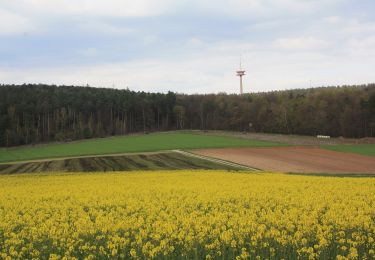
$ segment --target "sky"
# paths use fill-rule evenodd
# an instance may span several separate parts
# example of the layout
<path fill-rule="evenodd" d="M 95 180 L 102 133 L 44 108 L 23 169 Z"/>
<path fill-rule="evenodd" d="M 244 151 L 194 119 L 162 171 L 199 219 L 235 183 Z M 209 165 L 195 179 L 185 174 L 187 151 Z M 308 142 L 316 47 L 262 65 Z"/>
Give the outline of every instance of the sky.
<path fill-rule="evenodd" d="M 239 93 L 239 79 L 235 73 L 239 66 L 240 58 L 245 71 L 244 92 L 254 92 L 336 85 L 375 83 L 375 0 L 130 0 L 0 0 L 0 84 L 42 83 L 61 85 L 88 85 L 98 87 L 128 88 L 135 91 L 193 93 Z"/>

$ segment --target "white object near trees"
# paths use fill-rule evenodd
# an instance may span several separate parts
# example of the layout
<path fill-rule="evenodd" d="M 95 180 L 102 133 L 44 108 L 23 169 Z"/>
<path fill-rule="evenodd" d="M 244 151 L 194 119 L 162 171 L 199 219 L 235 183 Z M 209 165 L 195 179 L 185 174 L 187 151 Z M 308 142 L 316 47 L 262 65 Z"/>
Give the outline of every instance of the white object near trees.
<path fill-rule="evenodd" d="M 330 136 L 321 135 L 317 135 L 317 138 L 322 139 L 330 139 Z"/>

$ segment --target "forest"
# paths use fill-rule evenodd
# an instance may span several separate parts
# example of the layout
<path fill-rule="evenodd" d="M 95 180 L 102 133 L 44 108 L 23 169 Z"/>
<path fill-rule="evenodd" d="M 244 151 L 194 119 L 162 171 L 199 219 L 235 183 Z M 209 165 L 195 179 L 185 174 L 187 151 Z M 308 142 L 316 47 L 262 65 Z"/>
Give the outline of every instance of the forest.
<path fill-rule="evenodd" d="M 53 141 L 67 141 L 88 138 L 94 138 L 133 133 L 187 129 L 245 131 L 286 134 L 340 136 L 358 138 L 375 136 L 375 84 L 355 86 L 327 87 L 266 92 L 240 95 L 220 93 L 216 94 L 199 94 L 189 95 L 170 92 L 166 93 L 156 93 L 136 92 L 126 89 L 116 89 L 70 86 L 60 86 L 37 84 L 25 84 L 23 85 L 0 85 L 0 146 L 4 147 Z"/>

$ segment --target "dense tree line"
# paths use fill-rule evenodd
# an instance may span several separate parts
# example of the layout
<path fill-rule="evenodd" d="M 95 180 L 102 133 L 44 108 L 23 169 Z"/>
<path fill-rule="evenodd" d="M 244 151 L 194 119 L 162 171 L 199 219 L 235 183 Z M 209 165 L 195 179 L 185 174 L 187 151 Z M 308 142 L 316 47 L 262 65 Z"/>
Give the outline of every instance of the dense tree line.
<path fill-rule="evenodd" d="M 276 133 L 313 135 L 320 134 L 334 136 L 357 137 L 375 136 L 375 84 L 368 85 L 289 90 L 239 95 L 216 94 L 204 95 L 183 95 L 170 92 L 166 94 L 138 92 L 124 90 L 84 87 L 36 85 L 0 85 L 0 146 L 10 146 L 51 141 L 61 141 L 126 134 L 143 131 L 147 132 L 177 129 L 191 129 L 249 131 Z"/>

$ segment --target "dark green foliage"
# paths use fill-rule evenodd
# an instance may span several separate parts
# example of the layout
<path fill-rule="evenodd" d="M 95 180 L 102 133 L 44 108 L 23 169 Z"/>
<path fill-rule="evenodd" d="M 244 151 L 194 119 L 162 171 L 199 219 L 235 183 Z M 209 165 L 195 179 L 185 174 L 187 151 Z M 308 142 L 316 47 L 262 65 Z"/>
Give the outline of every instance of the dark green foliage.
<path fill-rule="evenodd" d="M 314 135 L 320 134 L 334 136 L 357 137 L 375 136 L 375 84 L 369 85 L 290 90 L 242 95 L 244 96 L 223 94 L 211 95 L 180 95 L 170 92 L 166 94 L 138 92 L 123 90 L 83 87 L 35 85 L 0 85 L 0 146 L 10 146 L 52 141 L 63 141 L 115 135 L 122 135 L 134 132 L 143 132 L 179 129 L 208 129 L 267 132 L 272 133 Z"/>
<path fill-rule="evenodd" d="M 217 95 L 186 95 L 177 97 L 178 103 L 186 108 L 186 119 L 185 126 L 193 128 L 230 130 L 239 131 L 249 131 L 286 134 L 311 135 L 329 135 L 335 137 L 341 136 L 357 138 L 371 136 L 375 136 L 375 84 L 360 86 L 330 87 L 324 88 L 300 89 L 251 94 L 242 96 L 221 94 Z"/>
<path fill-rule="evenodd" d="M 85 138 L 102 137 L 116 135 L 122 135 L 134 132 L 147 131 L 167 130 L 174 126 L 174 117 L 173 110 L 176 98 L 174 93 L 169 92 L 168 94 L 137 92 L 126 90 L 105 89 L 86 87 L 33 85 L 1 85 L 0 90 L 0 146 L 10 146 L 52 141 L 67 141 Z"/>

